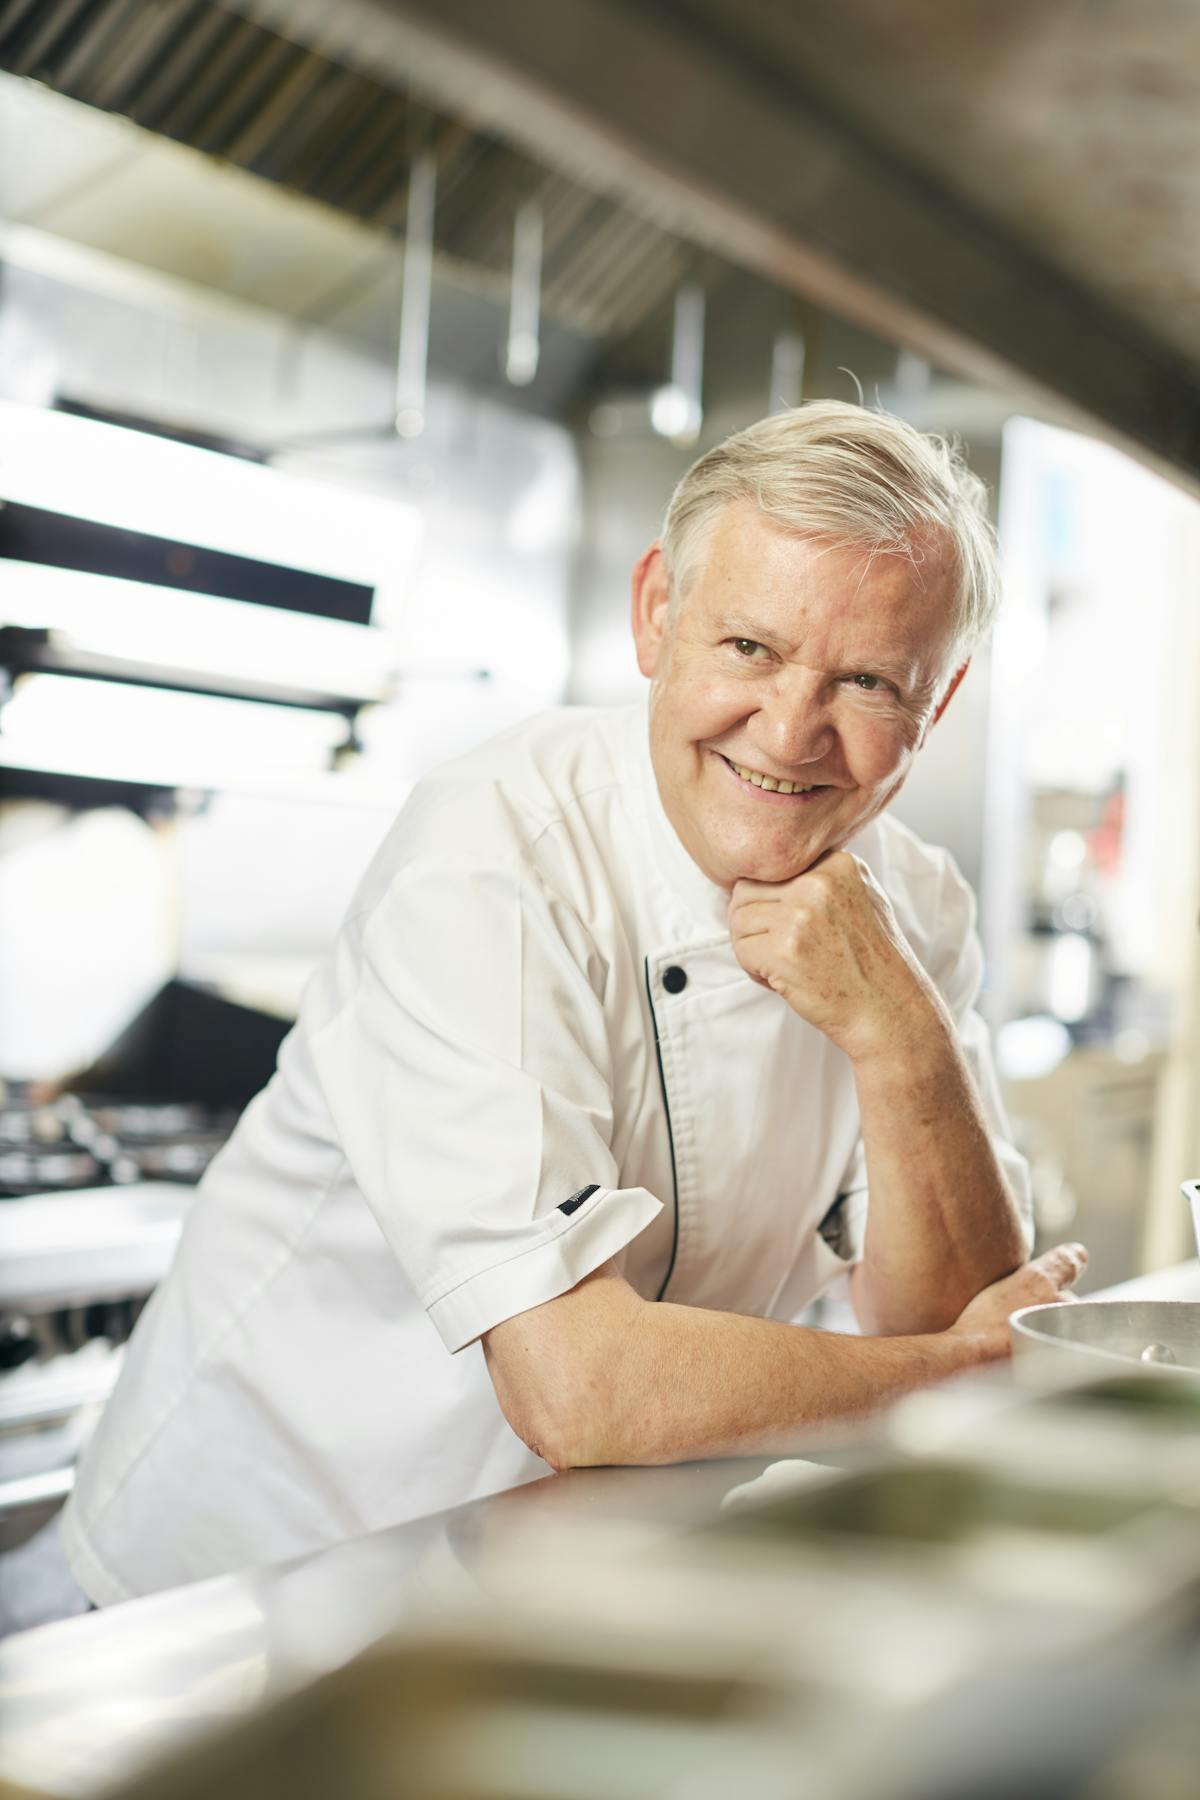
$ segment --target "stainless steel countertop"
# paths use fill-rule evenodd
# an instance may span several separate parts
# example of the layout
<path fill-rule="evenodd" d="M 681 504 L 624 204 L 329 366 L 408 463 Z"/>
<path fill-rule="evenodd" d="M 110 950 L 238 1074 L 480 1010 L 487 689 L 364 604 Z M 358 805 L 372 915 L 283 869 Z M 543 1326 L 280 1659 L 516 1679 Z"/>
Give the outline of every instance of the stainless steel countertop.
<path fill-rule="evenodd" d="M 409 1522 L 292 1563 L 203 1582 L 20 1634 L 0 1643 L 0 1705 L 3 1709 L 0 1778 L 66 1796 L 85 1795 L 136 1769 L 193 1731 L 245 1712 L 257 1703 L 344 1662 L 390 1627 L 431 1614 L 443 1601 L 475 1591 L 486 1578 L 489 1544 L 509 1526 L 550 1529 L 557 1522 L 625 1527 L 640 1545 L 677 1534 L 712 1516 L 729 1490 L 757 1476 L 773 1459 L 751 1458 L 659 1468 L 571 1471 L 433 1517 Z M 1200 1300 L 1200 1263 L 1193 1262 L 1107 1290 L 1104 1297 Z M 847 1451 L 829 1446 L 829 1459 L 840 1462 Z"/>
<path fill-rule="evenodd" d="M 648 1533 L 672 1536 L 713 1515 L 726 1492 L 761 1473 L 768 1461 L 761 1458 L 639 1469 L 580 1470 L 552 1476 L 445 1513 L 402 1524 L 287 1564 L 204 1581 L 18 1634 L 0 1643 L 0 1778 L 60 1795 L 85 1795 L 140 1767 L 193 1730 L 239 1715 L 258 1703 L 344 1662 L 387 1630 L 426 1613 L 441 1596 L 457 1597 L 475 1588 L 486 1568 L 489 1539 L 505 1524 L 597 1520 L 635 1524 L 642 1544 Z"/>

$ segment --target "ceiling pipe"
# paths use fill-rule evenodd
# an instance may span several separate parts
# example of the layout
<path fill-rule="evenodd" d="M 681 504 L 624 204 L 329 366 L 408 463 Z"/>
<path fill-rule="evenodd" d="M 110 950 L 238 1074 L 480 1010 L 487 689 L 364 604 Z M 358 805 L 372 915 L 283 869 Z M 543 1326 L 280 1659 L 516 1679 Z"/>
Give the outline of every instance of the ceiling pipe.
<path fill-rule="evenodd" d="M 526 387 L 536 378 L 540 355 L 540 312 L 544 217 L 541 202 L 533 198 L 520 206 L 515 216 L 509 325 L 504 364 L 507 379 L 513 386 Z"/>
<path fill-rule="evenodd" d="M 803 399 L 806 345 L 803 335 L 797 332 L 786 331 L 776 334 L 772 349 L 768 412 L 777 412 L 789 410 L 801 405 Z"/>
<path fill-rule="evenodd" d="M 703 364 L 706 296 L 703 289 L 695 284 L 686 284 L 677 291 L 675 302 L 670 381 L 656 391 L 651 402 L 651 423 L 659 434 L 682 446 L 696 443 L 703 421 Z"/>
<path fill-rule="evenodd" d="M 432 291 L 434 216 L 436 192 L 436 161 L 432 154 L 426 151 L 415 158 L 410 173 L 406 223 L 397 371 L 395 430 L 401 437 L 412 438 L 420 435 L 425 426 L 429 335 Z"/>

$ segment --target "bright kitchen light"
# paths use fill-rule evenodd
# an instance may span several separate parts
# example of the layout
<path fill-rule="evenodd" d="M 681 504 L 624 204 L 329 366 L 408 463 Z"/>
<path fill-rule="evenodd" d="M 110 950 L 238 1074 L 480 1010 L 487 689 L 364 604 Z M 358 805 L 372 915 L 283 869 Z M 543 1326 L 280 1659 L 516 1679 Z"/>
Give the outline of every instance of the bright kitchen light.
<path fill-rule="evenodd" d="M 267 685 L 376 701 L 390 692 L 397 652 L 395 640 L 389 633 L 316 616 L 45 565 L 8 561 L 3 564 L 0 618 L 5 624 L 64 633 L 71 651 L 154 668 L 173 668 L 239 686 Z"/>
<path fill-rule="evenodd" d="M 1050 958 L 1048 999 L 1053 1015 L 1068 1024 L 1077 1023 L 1087 1016 L 1095 952 L 1088 939 L 1081 934 L 1067 932 L 1054 937 Z"/>
<path fill-rule="evenodd" d="M 333 751 L 346 739 L 346 722 L 337 714 L 49 674 L 33 674 L 21 678 L 5 708 L 0 760 L 10 766 L 57 770 L 110 779 L 189 787 L 242 786 L 250 774 L 256 783 L 322 774 L 330 768 Z"/>
<path fill-rule="evenodd" d="M 701 408 L 680 388 L 668 383 L 655 391 L 651 401 L 650 413 L 652 426 L 658 434 L 674 441 L 694 440 L 702 422 Z"/>
<path fill-rule="evenodd" d="M 1080 832 L 1068 829 L 1057 831 L 1049 844 L 1049 859 L 1056 869 L 1066 872 L 1079 870 L 1087 859 L 1087 841 Z"/>
<path fill-rule="evenodd" d="M 415 565 L 421 542 L 421 516 L 409 503 L 330 485 L 131 429 L 11 401 L 0 401 L 0 499 L 146 534 L 372 586 L 392 582 Z"/>
<path fill-rule="evenodd" d="M 996 1045 L 997 1061 L 1001 1075 L 1007 1080 L 1027 1081 L 1044 1079 L 1063 1061 L 1073 1047 L 1070 1033 L 1060 1019 L 1046 1014 L 1038 1014 L 1023 1017 L 1006 1023 L 997 1034 Z"/>
<path fill-rule="evenodd" d="M 514 332 L 509 338 L 506 349 L 505 372 L 507 380 L 514 386 L 527 386 L 536 378 L 540 352 L 538 336 L 530 332 Z"/>

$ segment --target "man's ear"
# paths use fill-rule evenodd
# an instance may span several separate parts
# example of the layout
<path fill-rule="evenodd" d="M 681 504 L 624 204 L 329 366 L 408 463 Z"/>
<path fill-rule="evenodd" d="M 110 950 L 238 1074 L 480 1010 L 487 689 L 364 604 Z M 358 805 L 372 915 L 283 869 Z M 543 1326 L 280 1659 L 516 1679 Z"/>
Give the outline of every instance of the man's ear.
<path fill-rule="evenodd" d="M 632 578 L 632 628 L 639 670 L 648 679 L 656 674 L 666 634 L 670 597 L 669 584 L 660 542 L 655 541 L 643 554 L 634 568 Z"/>
<path fill-rule="evenodd" d="M 948 688 L 938 704 L 930 723 L 931 727 L 938 722 L 970 666 L 970 657 L 955 672 Z"/>

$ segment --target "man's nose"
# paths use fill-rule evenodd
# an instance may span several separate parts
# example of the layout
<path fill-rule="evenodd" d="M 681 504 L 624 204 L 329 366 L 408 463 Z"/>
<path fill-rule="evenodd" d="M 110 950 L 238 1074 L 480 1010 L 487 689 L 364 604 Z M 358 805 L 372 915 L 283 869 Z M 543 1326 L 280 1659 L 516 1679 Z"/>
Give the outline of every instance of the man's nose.
<path fill-rule="evenodd" d="M 795 766 L 819 761 L 828 754 L 834 743 L 836 733 L 823 696 L 817 685 L 797 680 L 781 688 L 761 711 L 759 721 L 762 746 L 782 766 Z"/>

